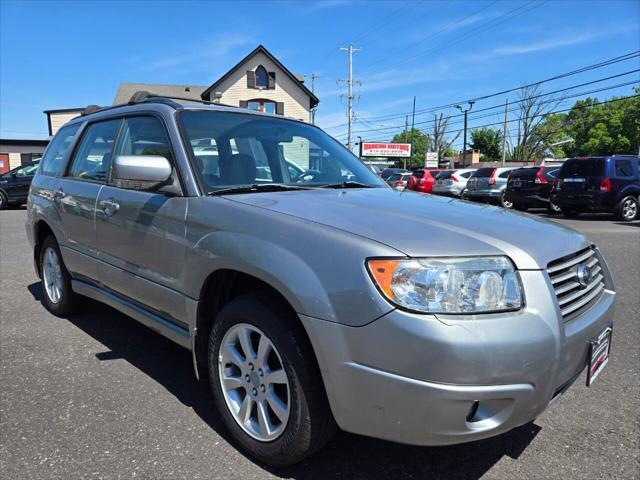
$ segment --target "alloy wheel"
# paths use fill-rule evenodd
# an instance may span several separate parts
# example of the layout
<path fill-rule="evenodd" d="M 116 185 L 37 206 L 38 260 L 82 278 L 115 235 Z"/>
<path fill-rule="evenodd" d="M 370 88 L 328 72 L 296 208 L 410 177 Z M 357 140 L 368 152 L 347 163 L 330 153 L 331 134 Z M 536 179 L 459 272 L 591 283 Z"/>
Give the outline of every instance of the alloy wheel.
<path fill-rule="evenodd" d="M 45 286 L 46 293 L 50 301 L 54 304 L 56 304 L 60 302 L 62 296 L 63 286 L 63 281 L 60 260 L 55 250 L 49 247 L 45 250 L 43 258 L 42 270 Z"/>
<path fill-rule="evenodd" d="M 509 209 L 513 208 L 513 202 L 507 200 L 505 194 L 502 194 L 501 199 L 501 203 L 503 207 Z"/>
<path fill-rule="evenodd" d="M 274 440 L 282 434 L 286 427 L 291 408 L 289 380 L 280 355 L 273 343 L 262 331 L 252 325 L 241 323 L 233 326 L 226 333 L 221 343 L 218 358 L 218 375 L 225 402 L 235 421 L 246 433 L 256 440 L 265 442 Z"/>
<path fill-rule="evenodd" d="M 623 203 L 622 208 L 622 213 L 625 220 L 632 220 L 637 216 L 638 205 L 635 200 L 629 198 Z"/>

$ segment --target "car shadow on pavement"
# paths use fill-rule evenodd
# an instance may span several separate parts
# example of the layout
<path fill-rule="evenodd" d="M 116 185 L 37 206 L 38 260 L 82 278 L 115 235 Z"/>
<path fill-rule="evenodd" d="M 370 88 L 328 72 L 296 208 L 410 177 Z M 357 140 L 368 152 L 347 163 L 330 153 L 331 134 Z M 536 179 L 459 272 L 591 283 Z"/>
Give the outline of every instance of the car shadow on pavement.
<path fill-rule="evenodd" d="M 289 468 L 276 468 L 260 465 L 264 469 L 279 477 L 299 479 L 326 478 L 377 478 L 400 479 L 408 478 L 451 479 L 478 479 L 504 457 L 517 459 L 540 431 L 540 426 L 530 423 L 495 438 L 460 445 L 443 447 L 418 447 L 397 444 L 342 432 L 338 433 L 326 447 L 301 463 Z M 123 359 L 163 386 L 182 403 L 190 408 L 219 435 L 233 445 L 215 409 L 208 383 L 197 381 L 194 375 L 191 353 L 127 316 L 101 303 L 89 301 L 84 313 L 68 316 L 66 320 L 105 346 L 109 350 L 95 355 L 101 361 Z M 27 287 L 34 299 L 39 300 L 43 297 L 40 283 L 33 283 Z"/>

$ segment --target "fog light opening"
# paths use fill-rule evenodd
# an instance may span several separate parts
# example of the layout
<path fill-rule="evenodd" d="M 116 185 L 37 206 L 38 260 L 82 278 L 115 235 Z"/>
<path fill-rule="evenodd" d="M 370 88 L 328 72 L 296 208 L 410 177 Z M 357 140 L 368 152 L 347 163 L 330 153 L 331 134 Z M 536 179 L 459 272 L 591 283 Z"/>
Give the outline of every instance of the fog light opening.
<path fill-rule="evenodd" d="M 466 421 L 469 422 L 474 422 L 473 418 L 474 418 L 478 410 L 479 406 L 479 401 L 474 401 L 471 407 L 470 408 L 468 413 L 466 417 Z"/>

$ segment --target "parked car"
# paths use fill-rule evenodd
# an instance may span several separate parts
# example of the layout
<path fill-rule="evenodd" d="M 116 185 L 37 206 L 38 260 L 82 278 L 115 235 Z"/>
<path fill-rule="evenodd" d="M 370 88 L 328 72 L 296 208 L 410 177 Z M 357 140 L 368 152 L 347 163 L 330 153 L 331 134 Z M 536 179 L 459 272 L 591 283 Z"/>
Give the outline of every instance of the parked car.
<path fill-rule="evenodd" d="M 514 167 L 504 167 L 500 168 L 488 167 L 484 167 L 478 169 L 472 174 L 467 183 L 464 193 L 465 198 L 471 200 L 480 202 L 497 203 L 506 208 L 512 208 L 512 203 L 505 198 L 505 191 L 509 175 L 514 169 Z"/>
<path fill-rule="evenodd" d="M 406 189 L 407 183 L 410 176 L 411 178 L 411 173 L 407 172 L 408 173 L 398 173 L 393 175 L 387 179 L 387 183 L 394 189 L 402 191 Z"/>
<path fill-rule="evenodd" d="M 534 207 L 542 207 L 547 208 L 549 212 L 553 214 L 560 213 L 560 209 L 557 205 L 550 201 L 550 196 L 554 180 L 559 170 L 560 166 L 536 166 L 515 169 L 509 174 L 505 195 L 506 201 L 511 203 L 514 209 L 525 211 L 529 208 Z"/>
<path fill-rule="evenodd" d="M 26 228 L 42 290 L 42 304 L 55 315 L 66 316 L 81 308 L 84 296 L 104 302 L 191 351 L 196 377 L 209 380 L 219 416 L 231 440 L 260 462 L 278 466 L 291 465 L 324 446 L 338 426 L 350 432 L 407 444 L 442 445 L 469 442 L 500 434 L 535 419 L 567 390 L 588 365 L 605 365 L 613 318 L 614 288 L 604 257 L 591 241 L 569 228 L 528 216 L 464 202 L 445 202 L 437 196 L 405 195 L 391 189 L 341 145 L 314 125 L 274 115 L 216 105 L 198 105 L 137 93 L 128 104 L 85 113 L 64 125 L 50 143 L 29 191 Z M 295 152 L 297 165 L 310 165 L 307 174 L 292 179 L 281 153 Z M 196 156 L 194 149 L 203 138 L 218 146 L 217 155 Z M 264 180 L 256 181 L 258 164 L 271 166 Z M 601 376 L 599 367 L 588 369 L 588 383 Z M 123 405 L 134 416 L 136 405 Z"/>
<path fill-rule="evenodd" d="M 609 156 L 607 157 L 581 157 L 567 160 L 560 169 L 551 196 L 552 200 L 566 215 L 571 216 L 583 212 L 602 212 L 615 213 L 620 220 L 631 221 L 638 218 L 640 206 L 639 200 L 640 194 L 640 156 Z"/>
<path fill-rule="evenodd" d="M 382 179 L 386 181 L 390 176 L 399 173 L 407 173 L 410 171 L 409 170 L 402 168 L 386 168 L 381 172 L 380 176 Z"/>
<path fill-rule="evenodd" d="M 14 207 L 26 203 L 30 185 L 39 164 L 38 162 L 29 162 L 6 173 L 0 176 L 0 210 L 10 207 Z"/>
<path fill-rule="evenodd" d="M 468 180 L 476 169 L 461 169 L 457 170 L 447 171 L 449 173 L 442 173 L 437 176 L 432 192 L 442 195 L 447 195 L 456 197 L 460 197 L 466 186 Z"/>
<path fill-rule="evenodd" d="M 442 171 L 439 169 L 417 169 L 413 171 L 407 183 L 407 189 L 408 189 L 424 193 L 431 193 L 435 182 L 435 176 Z"/>

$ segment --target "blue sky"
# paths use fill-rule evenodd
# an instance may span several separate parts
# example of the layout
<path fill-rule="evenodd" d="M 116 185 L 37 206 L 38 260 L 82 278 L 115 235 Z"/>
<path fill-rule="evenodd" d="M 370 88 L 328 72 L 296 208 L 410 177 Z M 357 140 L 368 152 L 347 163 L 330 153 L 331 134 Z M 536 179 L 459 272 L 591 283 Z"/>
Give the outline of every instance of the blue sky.
<path fill-rule="evenodd" d="M 346 103 L 339 97 L 346 89 L 335 82 L 347 74 L 347 55 L 338 48 L 352 43 L 363 50 L 354 55 L 354 77 L 363 83 L 355 89 L 360 96 L 354 107 L 356 132 L 404 124 L 403 112 L 410 111 L 414 94 L 418 110 L 476 97 L 545 78 L 640 49 L 640 1 L 479 0 L 475 1 L 360 1 L 336 0 L 297 2 L 289 1 L 183 2 L 161 1 L 126 2 L 54 1 L 40 2 L 0 0 L 0 137 L 5 138 L 46 138 L 47 132 L 45 109 L 76 107 L 91 104 L 111 104 L 119 82 L 211 84 L 260 42 L 295 73 L 318 73 L 317 94 L 321 101 L 316 122 L 341 139 L 346 129 Z M 639 58 L 545 84 L 542 89 L 550 91 L 640 68 Z M 574 93 L 631 81 L 640 82 L 638 72 L 569 92 Z M 362 132 L 366 140 L 388 140 L 396 130 Z M 597 93 L 598 98 L 632 94 L 631 85 Z M 474 110 L 504 102 L 505 95 L 477 102 Z M 502 120 L 498 113 L 469 121 L 471 126 Z M 430 120 L 432 113 L 418 114 L 416 122 Z M 457 113 L 452 109 L 443 109 L 444 115 Z M 571 106 L 574 98 L 559 107 Z"/>

